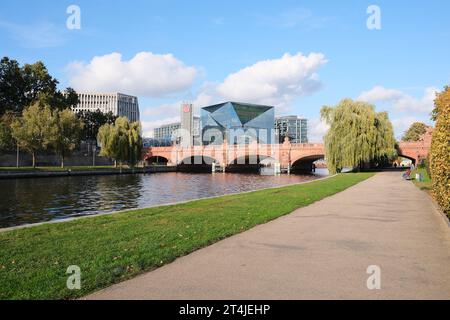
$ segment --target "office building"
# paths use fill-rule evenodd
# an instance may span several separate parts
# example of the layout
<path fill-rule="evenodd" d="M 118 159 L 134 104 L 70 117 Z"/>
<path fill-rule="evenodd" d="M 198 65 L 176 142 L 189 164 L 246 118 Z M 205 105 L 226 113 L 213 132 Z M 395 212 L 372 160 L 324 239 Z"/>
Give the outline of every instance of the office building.
<path fill-rule="evenodd" d="M 163 145 L 167 145 L 169 140 L 172 144 L 180 142 L 180 130 L 182 126 L 181 122 L 175 122 L 158 127 L 153 130 L 154 134 L 153 135 L 154 143 Z M 192 144 L 196 145 L 200 145 L 200 117 L 193 116 L 192 119 L 191 127 L 189 131 L 192 135 Z"/>
<path fill-rule="evenodd" d="M 276 117 L 274 127 L 275 128 L 278 142 L 282 144 L 286 136 L 288 136 L 291 143 L 308 143 L 308 126 L 307 119 L 301 118 L 293 115 L 291 116 Z"/>
<path fill-rule="evenodd" d="M 117 93 L 108 94 L 98 93 L 78 93 L 79 101 L 78 105 L 72 109 L 76 113 L 83 111 L 90 111 L 94 112 L 98 110 L 104 113 L 112 112 L 116 116 L 125 116 L 132 122 L 139 121 L 140 118 L 139 111 L 138 97 Z"/>

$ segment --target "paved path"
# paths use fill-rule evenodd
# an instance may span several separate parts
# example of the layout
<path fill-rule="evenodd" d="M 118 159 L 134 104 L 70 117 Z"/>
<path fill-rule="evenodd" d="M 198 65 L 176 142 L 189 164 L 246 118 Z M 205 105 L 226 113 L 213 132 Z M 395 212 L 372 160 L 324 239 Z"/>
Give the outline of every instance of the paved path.
<path fill-rule="evenodd" d="M 108 288 L 87 297 L 89 299 L 400 299 L 450 299 L 450 229 L 425 193 L 417 189 L 411 182 L 403 181 L 398 173 L 381 173 L 340 193 L 273 221 L 227 239 L 183 257 L 164 267 Z M 368 265 L 378 265 L 381 269 L 381 290 L 368 290 L 366 283 L 369 276 L 366 272 Z"/>

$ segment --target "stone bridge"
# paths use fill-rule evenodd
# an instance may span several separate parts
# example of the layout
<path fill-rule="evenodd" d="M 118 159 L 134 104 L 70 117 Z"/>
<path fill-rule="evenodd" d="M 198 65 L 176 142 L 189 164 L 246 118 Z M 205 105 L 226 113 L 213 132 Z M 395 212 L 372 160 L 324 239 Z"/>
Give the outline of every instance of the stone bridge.
<path fill-rule="evenodd" d="M 259 166 L 262 161 L 266 161 L 279 163 L 282 168 L 289 168 L 303 170 L 310 170 L 313 162 L 325 157 L 324 145 L 319 143 L 309 144 L 291 144 L 287 138 L 282 144 L 264 144 L 252 143 L 245 145 L 230 145 L 226 141 L 221 145 L 211 145 L 184 147 L 179 146 L 161 147 L 151 147 L 144 150 L 144 160 L 151 163 L 165 163 L 169 165 L 183 166 L 196 165 L 211 166 L 213 162 L 223 168 L 236 168 L 236 166 Z M 431 145 L 431 132 L 427 132 L 418 142 L 400 142 L 397 149 L 398 156 L 407 158 L 412 160 L 415 165 L 428 156 Z"/>
<path fill-rule="evenodd" d="M 189 165 L 200 165 L 209 166 L 214 162 L 221 167 L 231 169 L 240 166 L 259 166 L 262 161 L 279 163 L 282 168 L 293 168 L 310 169 L 313 162 L 320 159 L 324 158 L 324 148 L 323 144 L 292 144 L 287 140 L 282 144 L 264 144 L 252 143 L 245 145 L 231 145 L 226 142 L 221 145 L 212 145 L 183 147 L 179 146 L 163 147 L 151 147 L 145 150 L 144 160 L 151 163 L 165 163 L 178 166 Z"/>
<path fill-rule="evenodd" d="M 421 137 L 419 141 L 415 142 L 400 142 L 398 146 L 397 151 L 399 157 L 403 157 L 412 160 L 414 165 L 418 165 L 422 159 L 427 158 L 431 147 L 432 136 L 433 130 L 432 128 L 428 128 L 425 134 Z"/>

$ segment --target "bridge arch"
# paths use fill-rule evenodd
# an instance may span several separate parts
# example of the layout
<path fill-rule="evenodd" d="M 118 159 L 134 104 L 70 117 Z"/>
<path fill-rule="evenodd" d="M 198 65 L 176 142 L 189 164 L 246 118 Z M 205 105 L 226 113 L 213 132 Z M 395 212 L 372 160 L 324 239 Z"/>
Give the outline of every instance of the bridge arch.
<path fill-rule="evenodd" d="M 212 168 L 212 163 L 214 162 L 219 163 L 216 159 L 208 156 L 202 155 L 192 155 L 190 156 L 184 157 L 182 160 L 177 163 L 177 167 L 179 171 L 190 172 L 211 172 Z"/>
<path fill-rule="evenodd" d="M 313 171 L 313 163 L 318 160 L 322 159 L 326 156 L 323 154 L 313 154 L 311 155 L 301 156 L 291 161 L 291 171 L 294 173 L 309 173 Z"/>
<path fill-rule="evenodd" d="M 179 161 L 178 165 L 206 165 L 211 166 L 213 162 L 220 163 L 218 160 L 213 157 L 205 155 L 191 155 L 186 157 Z"/>
<path fill-rule="evenodd" d="M 266 155 L 260 154 L 248 154 L 246 155 L 242 155 L 233 157 L 228 163 L 227 167 L 227 171 L 232 172 L 258 172 L 261 166 L 261 162 L 267 159 L 271 159 L 276 160 Z"/>
<path fill-rule="evenodd" d="M 155 155 L 153 156 L 149 156 L 145 158 L 144 159 L 147 165 L 157 164 L 158 165 L 167 165 L 170 161 L 166 157 L 162 156 Z"/>
<path fill-rule="evenodd" d="M 404 158 L 410 160 L 411 160 L 413 165 L 416 166 L 417 164 L 418 159 L 417 159 L 413 156 L 402 154 L 403 153 L 398 153 L 398 157 Z"/>

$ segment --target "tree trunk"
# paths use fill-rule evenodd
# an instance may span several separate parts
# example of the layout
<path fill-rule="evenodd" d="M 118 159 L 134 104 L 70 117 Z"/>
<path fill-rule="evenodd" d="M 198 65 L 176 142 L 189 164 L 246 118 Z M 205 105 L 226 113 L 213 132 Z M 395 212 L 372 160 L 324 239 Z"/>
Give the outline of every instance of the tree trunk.
<path fill-rule="evenodd" d="M 32 156 L 32 165 L 33 169 L 36 167 L 35 154 L 33 151 Z"/>
<path fill-rule="evenodd" d="M 114 160 L 114 168 L 117 168 L 117 160 Z"/>
<path fill-rule="evenodd" d="M 16 157 L 16 167 L 19 168 L 19 162 L 20 164 L 19 159 L 19 151 L 20 153 L 19 149 L 19 145 L 17 142 L 17 148 L 16 152 L 17 150 Z"/>
<path fill-rule="evenodd" d="M 62 154 L 61 159 L 61 168 L 64 168 L 64 157 Z"/>

